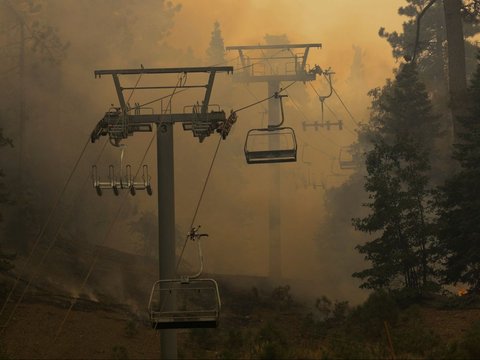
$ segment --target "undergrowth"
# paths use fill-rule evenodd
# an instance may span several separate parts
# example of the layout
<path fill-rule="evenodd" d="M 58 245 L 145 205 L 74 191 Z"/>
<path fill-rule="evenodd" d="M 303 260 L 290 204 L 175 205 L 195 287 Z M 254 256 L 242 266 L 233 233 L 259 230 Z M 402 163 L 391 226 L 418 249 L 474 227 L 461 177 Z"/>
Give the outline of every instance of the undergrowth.
<path fill-rule="evenodd" d="M 255 288 L 241 293 L 229 294 L 225 300 L 227 310 L 218 329 L 194 329 L 189 332 L 187 344 L 191 347 L 189 356 L 201 358 L 236 359 L 352 359 L 398 358 L 473 359 L 480 358 L 480 322 L 475 324 L 461 339 L 450 343 L 445 343 L 423 320 L 421 312 L 423 306 L 421 296 L 380 291 L 372 293 L 362 305 L 352 307 L 346 301 L 333 301 L 322 295 L 312 304 L 303 304 L 295 300 L 290 291 L 290 286 L 282 286 L 267 293 Z"/>

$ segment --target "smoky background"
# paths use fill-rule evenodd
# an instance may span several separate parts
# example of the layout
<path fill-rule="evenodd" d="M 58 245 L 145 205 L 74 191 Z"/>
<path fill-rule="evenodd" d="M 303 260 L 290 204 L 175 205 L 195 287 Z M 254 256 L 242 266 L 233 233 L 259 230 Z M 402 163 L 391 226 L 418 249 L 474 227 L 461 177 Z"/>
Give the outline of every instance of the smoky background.
<path fill-rule="evenodd" d="M 15 145 L 0 154 L 6 182 L 11 190 L 13 205 L 4 208 L 3 237 L 8 245 L 23 254 L 28 254 L 89 134 L 111 104 L 119 106 L 111 77 L 94 78 L 93 69 L 201 66 L 213 65 L 206 54 L 214 25 L 218 20 L 225 45 L 243 45 L 264 43 L 273 35 L 292 43 L 321 42 L 324 48 L 311 51 L 308 63 L 334 70 L 333 85 L 354 117 L 353 122 L 336 95 L 326 100 L 325 120 L 343 119 L 345 130 L 303 129 L 302 122 L 320 121 L 320 103 L 317 95 L 309 84 L 298 83 L 290 87 L 284 100 L 286 124 L 295 129 L 299 146 L 297 163 L 273 165 L 281 168 L 281 198 L 282 268 L 285 279 L 299 295 L 311 297 L 324 295 L 359 303 L 366 295 L 351 276 L 363 260 L 353 247 L 364 239 L 351 228 L 350 220 L 362 205 L 363 193 L 355 191 L 346 196 L 335 191 L 343 182 L 362 182 L 363 174 L 340 170 L 338 163 L 340 149 L 356 141 L 356 123 L 368 120 L 368 90 L 384 83 L 394 65 L 387 42 L 374 35 L 380 26 L 398 27 L 401 20 L 396 18 L 396 10 L 401 1 L 384 2 L 372 0 L 357 2 L 309 1 L 165 1 L 88 0 L 36 1 L 37 9 L 30 1 L 18 0 L 0 8 L 2 23 L 1 40 L 5 45 L 0 58 L 3 74 L 1 125 Z M 108 145 L 102 153 L 102 140 L 89 145 L 71 183 L 42 239 L 45 249 L 53 238 L 71 244 L 66 252 L 52 251 L 41 270 L 45 277 L 74 294 L 83 275 L 82 271 L 98 245 L 149 259 L 148 276 L 154 277 L 157 235 L 156 222 L 156 188 L 152 197 L 142 193 L 127 199 L 119 212 L 123 199 L 105 191 L 99 199 L 91 185 L 91 166 L 96 163 L 100 177 L 106 178 L 109 164 L 120 165 L 120 150 Z M 264 277 L 268 272 L 268 202 L 271 165 L 246 165 L 242 151 L 247 130 L 266 125 L 266 102 L 239 113 L 239 118 L 228 138 L 221 146 L 196 221 L 209 236 L 203 243 L 206 273 Z M 177 124 L 175 128 L 175 167 L 177 243 L 181 249 L 218 140 L 216 133 L 201 144 Z M 217 74 L 211 100 L 228 112 L 268 97 L 266 84 L 242 84 L 234 82 L 231 75 Z M 153 133 L 135 135 L 124 142 L 124 161 L 136 172 L 144 155 L 152 177 L 152 184 L 156 184 L 155 143 L 146 154 Z M 129 301 L 128 288 L 134 280 L 115 270 L 105 271 L 99 285 L 122 301 Z M 172 97 L 172 112 L 184 112 L 183 108 L 202 100 L 203 92 L 192 90 Z M 22 14 L 28 27 L 23 66 L 19 61 L 20 37 L 17 14 Z M 189 271 L 197 266 L 196 246 L 189 243 L 180 271 Z M 143 102 L 169 94 L 134 91 L 130 103 Z M 25 128 L 19 129 L 19 95 L 24 92 Z M 35 39 L 45 24 L 58 41 Z M 320 95 L 329 91 L 325 79 L 320 77 L 312 85 Z M 226 52 L 224 65 L 238 66 L 237 54 Z M 155 79 L 172 85 L 179 81 L 175 75 Z M 138 77 L 121 78 L 129 86 L 134 86 Z M 192 77 L 188 81 L 206 82 L 206 77 Z M 150 79 L 139 80 L 139 85 L 148 86 Z M 70 270 L 63 277 L 60 263 Z M 24 68 L 21 82 L 18 67 Z M 24 157 L 20 161 L 20 141 Z M 331 216 L 339 213 L 345 214 L 342 218 Z"/>

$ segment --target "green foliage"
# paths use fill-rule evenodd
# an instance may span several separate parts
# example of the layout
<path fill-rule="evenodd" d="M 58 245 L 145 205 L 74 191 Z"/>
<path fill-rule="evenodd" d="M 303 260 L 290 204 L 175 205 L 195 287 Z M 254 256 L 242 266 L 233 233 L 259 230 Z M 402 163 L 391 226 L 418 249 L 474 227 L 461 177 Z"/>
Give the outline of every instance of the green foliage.
<path fill-rule="evenodd" d="M 370 346 L 366 343 L 359 341 L 344 333 L 341 333 L 333 335 L 326 339 L 326 348 L 322 355 L 322 359 L 373 359 L 386 358 L 388 354 L 377 346 Z"/>
<path fill-rule="evenodd" d="M 371 143 L 373 147 L 367 154 L 366 159 L 367 174 L 365 187 L 371 201 L 363 206 L 370 208 L 370 214 L 363 218 L 352 219 L 356 230 L 379 236 L 355 248 L 373 265 L 369 268 L 352 275 L 364 280 L 361 287 L 374 289 L 406 287 L 413 288 L 420 288 L 426 285 L 432 272 L 432 254 L 433 228 L 431 216 L 431 203 L 432 193 L 429 187 L 428 171 L 430 170 L 429 154 L 438 126 L 437 119 L 432 113 L 432 107 L 424 86 L 418 79 L 418 75 L 413 65 L 407 64 L 400 69 L 394 82 L 390 82 L 381 90 L 373 91 L 372 114 L 369 126 L 364 130 L 365 136 Z"/>
<path fill-rule="evenodd" d="M 366 301 L 362 304 L 353 309 L 347 321 L 347 329 L 358 337 L 358 339 L 374 340 L 380 338 L 384 332 L 384 322 L 387 322 L 391 326 L 396 325 L 399 317 L 400 309 L 397 304 L 394 297 L 391 294 L 384 291 L 377 291 L 372 293 Z"/>
<path fill-rule="evenodd" d="M 11 357 L 5 350 L 3 345 L 1 343 L 0 345 L 0 360 L 7 360 L 11 359 Z"/>
<path fill-rule="evenodd" d="M 214 29 L 211 34 L 211 41 L 210 39 L 209 47 L 206 52 L 208 57 L 208 61 L 210 65 L 221 64 L 225 62 L 225 52 L 224 41 L 221 34 L 220 24 L 217 20 L 214 24 Z"/>
<path fill-rule="evenodd" d="M 310 312 L 303 317 L 300 329 L 301 336 L 305 339 L 310 339 L 314 341 L 318 341 L 318 339 L 324 338 L 328 332 L 328 328 L 323 321 L 317 321 L 315 317 L 314 313 Z"/>
<path fill-rule="evenodd" d="M 141 213 L 139 217 L 135 220 L 129 221 L 128 225 L 130 231 L 134 234 L 138 236 L 138 240 L 136 244 L 137 252 L 143 255 L 143 256 L 155 258 L 157 255 L 157 244 L 156 237 L 157 219 L 156 214 L 150 211 L 146 211 Z"/>
<path fill-rule="evenodd" d="M 468 329 L 464 336 L 460 339 L 451 343 L 445 344 L 432 349 L 431 353 L 429 354 L 431 358 L 442 359 L 478 359 L 480 356 L 480 322 L 477 321 L 472 327 Z"/>
<path fill-rule="evenodd" d="M 480 62 L 470 84 L 468 95 L 469 99 L 469 115 L 459 120 L 464 129 L 459 135 L 461 143 L 455 145 L 454 158 L 460 165 L 460 169 L 446 181 L 445 185 L 441 187 L 438 196 L 439 214 L 438 225 L 439 248 L 445 268 L 443 274 L 444 282 L 449 283 L 462 282 L 468 284 L 472 292 L 480 293 L 480 199 L 479 195 L 480 189 Z"/>
<path fill-rule="evenodd" d="M 444 300 L 440 303 L 439 307 L 443 309 L 461 309 L 480 308 L 480 295 L 474 294 L 468 294 L 461 296 L 454 294 L 450 294 L 441 299 Z"/>
<path fill-rule="evenodd" d="M 189 333 L 189 337 L 191 341 L 196 343 L 200 345 L 204 349 L 214 349 L 216 345 L 217 339 L 217 334 L 215 329 L 207 329 L 200 328 L 196 329 L 192 329 Z"/>
<path fill-rule="evenodd" d="M 480 322 L 477 322 L 469 329 L 464 337 L 462 344 L 471 359 L 476 359 L 480 358 Z"/>
<path fill-rule="evenodd" d="M 129 359 L 128 353 L 127 349 L 124 346 L 116 345 L 112 348 L 112 359 L 119 360 L 125 360 Z"/>
<path fill-rule="evenodd" d="M 279 286 L 273 290 L 271 294 L 271 298 L 273 301 L 273 305 L 282 310 L 286 310 L 290 309 L 293 305 L 294 303 L 293 298 L 290 292 L 290 290 L 291 290 L 289 285 L 284 285 L 286 286 Z"/>
<path fill-rule="evenodd" d="M 480 330 L 480 324 L 475 325 L 454 342 L 442 339 L 435 333 L 437 329 L 429 327 L 424 320 L 424 308 L 417 305 L 409 305 L 418 294 L 410 289 L 395 291 L 373 291 L 364 303 L 353 308 L 343 301 L 334 301 L 325 296 L 319 297 L 315 303 L 315 310 L 307 312 L 305 307 L 295 301 L 289 312 L 278 311 L 270 292 L 255 291 L 259 305 L 252 308 L 252 312 L 247 316 L 233 312 L 226 317 L 218 329 L 191 329 L 187 343 L 190 348 L 185 357 L 232 359 L 261 359 L 320 358 L 324 359 L 355 358 L 369 359 L 390 358 L 390 353 L 385 323 L 388 327 L 395 353 L 397 358 L 457 359 L 478 358 L 478 349 Z M 227 314 L 231 311 L 230 304 L 234 302 L 250 301 L 252 296 L 251 292 L 238 294 L 231 292 L 225 300 Z"/>
<path fill-rule="evenodd" d="M 228 331 L 228 334 L 225 342 L 225 346 L 231 353 L 236 354 L 240 353 L 241 349 L 245 345 L 246 335 L 244 335 L 240 329 L 232 329 Z"/>
<path fill-rule="evenodd" d="M 126 322 L 124 331 L 126 337 L 131 338 L 135 337 L 138 333 L 138 325 L 136 321 L 132 319 L 130 319 Z"/>
<path fill-rule="evenodd" d="M 441 340 L 433 331 L 426 326 L 421 317 L 419 306 L 412 306 L 402 313 L 400 314 L 396 328 L 392 329 L 391 334 L 393 343 L 397 349 L 401 350 L 402 353 L 410 354 L 431 355 L 432 350 L 443 344 Z"/>
<path fill-rule="evenodd" d="M 254 339 L 252 352 L 253 358 L 264 359 L 284 359 L 289 357 L 288 355 L 287 340 L 286 336 L 278 326 L 271 322 L 269 322 L 261 328 Z"/>
<path fill-rule="evenodd" d="M 445 27 L 445 19 L 442 2 L 437 1 L 424 15 L 421 21 L 421 30 L 417 53 L 417 59 L 418 69 L 421 74 L 422 79 L 439 99 L 445 98 L 447 93 L 447 61 L 444 55 L 447 47 Z M 407 18 L 403 24 L 402 32 L 388 32 L 382 27 L 379 31 L 379 36 L 387 40 L 392 48 L 392 54 L 395 59 L 401 59 L 405 56 L 412 56 L 414 47 L 417 28 L 416 18 L 430 0 L 406 0 L 406 5 L 399 8 L 398 14 Z M 473 36 L 479 32 L 479 28 L 475 25 L 474 18 L 478 19 L 478 5 L 470 4 L 470 1 L 465 1 L 465 6 L 462 13 L 464 20 L 463 29 L 465 38 Z M 465 46 L 467 73 L 471 73 L 475 67 L 475 55 L 476 47 L 466 40 Z"/>
<path fill-rule="evenodd" d="M 59 35 L 57 29 L 44 21 L 39 19 L 39 15 L 44 11 L 43 7 L 40 1 L 34 0 L 21 0 L 13 3 L 7 2 L 5 4 L 8 8 L 7 13 L 16 15 L 10 17 L 9 21 L 17 23 L 13 27 L 19 27 L 22 23 L 29 35 L 25 37 L 25 43 L 27 52 L 32 55 L 29 59 L 31 62 L 32 69 L 36 69 L 40 63 L 47 63 L 57 65 L 65 58 L 69 46 L 69 42 L 64 42 Z M 10 27 L 11 35 L 15 33 Z"/>
<path fill-rule="evenodd" d="M 345 320 L 350 310 L 348 301 L 341 301 L 335 300 L 334 304 L 333 302 L 325 296 L 316 299 L 315 307 L 318 311 L 323 322 L 328 326 L 342 324 Z"/>
<path fill-rule="evenodd" d="M 5 183 L 2 181 L 0 181 L 0 204 L 4 203 L 8 203 L 10 199 L 9 198 Z M 4 136 L 2 127 L 1 129 L 0 127 L 0 148 L 9 145 L 7 146 L 13 147 L 13 144 L 12 140 L 5 136 Z M 2 179 L 5 175 L 2 169 L 0 167 L 0 179 Z M 0 223 L 2 220 L 2 215 L 0 211 Z"/>
<path fill-rule="evenodd" d="M 15 266 L 10 262 L 15 258 L 15 254 L 7 254 L 2 251 L 0 246 L 0 272 L 11 270 Z M 1 180 L 4 176 L 3 170 L 0 168 L 0 204 L 11 203 L 11 200 L 5 183 Z M 0 130 L 0 147 L 8 146 L 13 147 L 13 143 L 12 140 L 5 136 L 4 136 L 2 127 Z M 0 286 L 0 292 L 3 292 L 4 290 L 3 286 Z M 3 220 L 1 211 L 0 213 L 0 222 Z"/>

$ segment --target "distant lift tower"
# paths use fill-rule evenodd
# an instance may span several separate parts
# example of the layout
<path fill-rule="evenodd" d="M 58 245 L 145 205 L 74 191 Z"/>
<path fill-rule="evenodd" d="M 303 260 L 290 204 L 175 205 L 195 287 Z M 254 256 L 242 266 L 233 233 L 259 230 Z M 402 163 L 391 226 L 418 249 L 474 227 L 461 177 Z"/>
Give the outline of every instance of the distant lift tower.
<path fill-rule="evenodd" d="M 95 76 L 112 75 L 120 106 L 109 110 L 96 126 L 91 135 L 92 143 L 102 136 L 108 136 L 112 145 L 119 146 L 120 142 L 137 132 L 153 131 L 153 125 L 156 124 L 157 140 L 157 178 L 159 241 L 159 280 L 167 283 L 176 277 L 175 228 L 173 125 L 178 122 L 182 123 L 184 130 L 191 131 L 201 142 L 217 130 L 224 139 L 228 134 L 225 129 L 231 129 L 224 111 L 217 108 L 211 110 L 209 103 L 215 76 L 217 72 L 233 72 L 233 67 L 194 67 L 190 68 L 177 68 L 105 70 L 95 70 Z M 178 90 L 188 88 L 205 88 L 205 93 L 202 103 L 187 107 L 184 113 L 158 112 L 151 108 L 145 108 L 138 104 L 132 107 L 126 102 L 123 92 L 127 90 L 158 92 L 163 89 L 170 90 L 174 93 Z M 121 87 L 120 76 L 145 76 L 151 74 L 188 74 L 191 73 L 209 73 L 208 82 L 197 85 L 180 84 L 168 86 L 149 86 Z M 146 190 L 152 192 L 148 179 L 148 174 L 144 175 L 145 183 L 136 183 L 133 177 L 129 176 L 123 181 L 110 178 L 110 182 L 102 182 L 95 178 L 94 185 L 104 189 L 110 187 L 116 194 L 121 189 L 129 190 L 134 196 L 134 190 Z M 185 320 L 182 325 L 172 322 L 169 330 L 161 330 L 161 359 L 177 359 L 177 347 L 176 330 L 171 328 L 186 327 Z M 191 325 L 202 325 L 202 321 L 189 320 Z M 157 321 L 155 328 L 166 329 Z M 172 316 L 183 315 L 172 311 Z M 176 304 L 167 304 L 173 308 Z"/>
<path fill-rule="evenodd" d="M 240 69 L 235 70 L 234 81 L 246 83 L 264 82 L 268 83 L 268 97 L 279 93 L 281 82 L 291 82 L 298 81 L 303 82 L 314 81 L 321 72 L 320 67 L 316 66 L 311 69 L 307 69 L 307 58 L 311 48 L 322 48 L 320 43 L 304 44 L 259 45 L 249 46 L 227 46 L 226 51 L 238 51 L 240 62 Z M 269 277 L 273 280 L 278 280 L 282 278 L 281 261 L 281 240 L 280 175 L 280 170 L 279 166 L 274 166 L 270 186 L 269 211 Z M 280 107 L 281 103 L 276 95 L 268 101 L 268 125 L 271 129 L 281 123 L 280 116 Z M 279 137 L 269 136 L 269 149 L 279 149 Z"/>

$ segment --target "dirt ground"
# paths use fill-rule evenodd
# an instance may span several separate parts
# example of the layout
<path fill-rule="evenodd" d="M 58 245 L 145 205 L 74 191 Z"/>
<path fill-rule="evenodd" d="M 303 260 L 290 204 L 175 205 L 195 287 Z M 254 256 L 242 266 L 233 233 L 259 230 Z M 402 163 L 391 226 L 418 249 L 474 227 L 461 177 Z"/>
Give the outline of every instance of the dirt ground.
<path fill-rule="evenodd" d="M 440 338 L 446 342 L 454 341 L 463 337 L 468 329 L 476 322 L 480 321 L 480 309 L 445 310 L 441 310 L 432 308 L 422 308 L 422 315 L 425 322 L 428 327 L 433 329 L 433 330 Z"/>
<path fill-rule="evenodd" d="M 64 324 L 63 329 L 54 343 L 55 335 L 66 314 L 68 309 L 46 304 L 21 304 L 4 332 L 2 341 L 4 349 L 9 357 L 16 359 L 35 359 L 39 358 L 54 359 L 110 359 L 115 358 L 144 359 L 158 359 L 160 355 L 160 342 L 159 333 L 141 321 L 133 320 L 128 313 L 117 310 L 107 311 L 103 310 L 89 311 L 72 311 Z"/>

